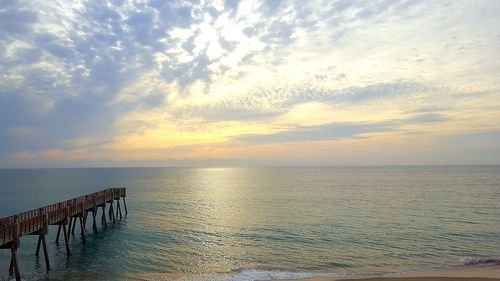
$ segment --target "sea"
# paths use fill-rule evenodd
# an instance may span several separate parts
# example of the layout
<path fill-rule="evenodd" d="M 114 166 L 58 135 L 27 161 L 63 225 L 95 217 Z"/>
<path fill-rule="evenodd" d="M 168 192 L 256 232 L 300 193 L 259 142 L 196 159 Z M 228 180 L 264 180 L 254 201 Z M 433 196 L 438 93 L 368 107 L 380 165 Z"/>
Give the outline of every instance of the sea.
<path fill-rule="evenodd" d="M 114 168 L 10 169 L 0 170 L 0 218 L 111 187 L 127 187 L 128 216 L 105 228 L 98 222 L 98 232 L 94 233 L 88 219 L 85 244 L 81 239 L 78 226 L 69 242 L 72 255 L 67 256 L 63 242 L 55 243 L 56 225 L 49 228 L 48 249 L 52 270 L 46 273 L 43 256 L 35 257 L 37 236 L 23 236 L 18 254 L 20 270 L 24 280 L 184 280 L 245 281 L 318 277 L 345 277 L 371 275 L 396 275 L 408 272 L 462 267 L 475 264 L 500 263 L 500 166 L 400 166 L 396 167 L 259 167 L 181 168 Z M 12 280 L 8 273 L 10 251 L 0 249 L 0 280 Z"/>

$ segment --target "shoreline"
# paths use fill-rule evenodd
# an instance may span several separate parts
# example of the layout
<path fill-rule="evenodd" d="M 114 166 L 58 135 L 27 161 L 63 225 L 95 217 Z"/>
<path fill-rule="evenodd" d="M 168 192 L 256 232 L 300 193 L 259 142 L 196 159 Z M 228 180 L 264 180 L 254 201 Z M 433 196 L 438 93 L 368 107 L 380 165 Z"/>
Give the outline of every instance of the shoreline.
<path fill-rule="evenodd" d="M 500 265 L 477 265 L 452 269 L 431 271 L 413 272 L 398 274 L 383 275 L 363 276 L 356 277 L 356 276 L 345 278 L 347 277 L 317 277 L 294 279 L 275 279 L 270 281 L 283 281 L 287 280 L 306 281 L 347 281 L 351 280 L 364 281 L 450 281 L 454 280 L 465 281 L 500 281 Z"/>

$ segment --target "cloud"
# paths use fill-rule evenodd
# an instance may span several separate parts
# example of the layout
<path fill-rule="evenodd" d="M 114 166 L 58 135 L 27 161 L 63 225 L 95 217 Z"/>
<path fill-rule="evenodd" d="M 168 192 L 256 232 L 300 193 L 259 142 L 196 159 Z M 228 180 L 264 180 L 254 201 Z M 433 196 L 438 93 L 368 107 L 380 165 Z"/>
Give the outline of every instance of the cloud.
<path fill-rule="evenodd" d="M 367 134 L 374 133 L 382 133 L 402 131 L 402 127 L 411 124 L 426 124 L 446 121 L 447 118 L 438 114 L 421 114 L 402 120 L 390 120 L 382 122 L 362 123 L 363 122 L 353 123 L 330 123 L 314 126 L 300 126 L 273 134 L 260 135 L 256 134 L 243 135 L 235 139 L 236 142 L 251 143 L 251 144 L 264 143 L 284 143 L 293 142 L 316 141 L 343 139 L 350 139 L 362 137 Z"/>
<path fill-rule="evenodd" d="M 411 123 L 416 123 L 420 124 L 440 122 L 448 120 L 449 119 L 439 114 L 433 113 L 429 113 L 431 114 L 421 114 L 416 116 L 409 119 L 407 120 Z"/>
<path fill-rule="evenodd" d="M 366 133 L 411 134 L 434 135 L 433 143 L 444 137 L 439 131 L 458 136 L 460 132 L 490 132 L 498 129 L 498 124 L 492 121 L 499 117 L 499 68 L 497 57 L 500 41 L 498 33 L 500 5 L 498 1 L 486 1 L 479 4 L 462 1 L 423 2 L 406 0 L 396 1 L 243 1 L 76 1 L 71 5 L 59 0 L 34 2 L 0 1 L 0 166 L 5 164 L 9 155 L 37 155 L 42 151 L 62 152 L 42 155 L 64 155 L 64 151 L 75 151 L 75 155 L 107 155 L 110 159 L 117 156 L 109 147 L 125 147 L 135 140 L 134 147 L 143 142 L 152 147 L 170 146 L 219 144 L 238 145 L 230 140 L 262 146 L 272 143 L 353 140 Z M 179 150 L 177 156 L 188 155 L 187 151 Z M 170 132 L 179 139 L 164 137 Z M 492 139 L 487 133 L 481 138 Z M 31 141 L 35 134 L 39 142 Z"/>
<path fill-rule="evenodd" d="M 37 21 L 37 16 L 36 12 L 29 10 L 28 6 L 23 4 L 18 1 L 3 1 L 0 4 L 0 38 L 4 38 L 8 36 L 18 36 L 24 33 L 32 31 L 33 24 Z"/>
<path fill-rule="evenodd" d="M 374 84 L 365 86 L 351 87 L 340 89 L 332 89 L 319 87 L 311 83 L 305 83 L 297 85 L 287 85 L 280 87 L 268 87 L 247 92 L 241 94 L 234 93 L 233 95 L 220 100 L 212 100 L 208 103 L 204 103 L 199 105 L 192 104 L 186 107 L 181 107 L 177 109 L 171 109 L 172 114 L 180 116 L 188 114 L 189 115 L 205 119 L 210 122 L 221 120 L 260 120 L 271 119 L 290 111 L 295 106 L 303 104 L 316 102 L 328 105 L 350 107 L 365 103 L 375 102 L 382 100 L 394 100 L 400 98 L 414 98 L 427 95 L 430 88 L 424 85 L 418 83 L 407 81 L 395 81 L 393 82 Z"/>
<path fill-rule="evenodd" d="M 238 141 L 255 144 L 256 143 L 275 143 L 298 142 L 307 141 L 330 140 L 345 138 L 352 138 L 361 134 L 373 132 L 378 132 L 388 130 L 393 127 L 389 124 L 334 124 L 330 124 L 317 126 L 301 127 L 295 128 L 291 130 L 271 135 L 244 135 L 238 138 Z"/>

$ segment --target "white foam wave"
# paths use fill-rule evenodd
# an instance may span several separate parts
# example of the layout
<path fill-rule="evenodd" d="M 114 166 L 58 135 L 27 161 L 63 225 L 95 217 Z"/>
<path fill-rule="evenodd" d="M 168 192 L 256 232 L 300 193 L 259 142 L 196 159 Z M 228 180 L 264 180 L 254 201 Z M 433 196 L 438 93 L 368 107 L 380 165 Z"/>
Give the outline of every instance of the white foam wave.
<path fill-rule="evenodd" d="M 242 269 L 232 273 L 228 273 L 213 275 L 184 276 L 179 278 L 176 278 L 172 276 L 165 278 L 157 279 L 159 278 L 154 278 L 154 280 L 171 281 L 171 280 L 184 281 L 246 281 L 269 280 L 275 280 L 280 279 L 287 280 L 307 278 L 316 277 L 337 277 L 346 276 L 345 274 L 325 273 L 317 273 L 295 272 L 291 272 L 272 270 L 250 269 Z M 149 280 L 149 278 L 140 278 L 139 280 Z"/>
<path fill-rule="evenodd" d="M 249 269 L 244 269 L 239 272 L 233 276 L 228 277 L 222 281 L 248 281 L 265 280 L 288 279 L 296 279 L 316 277 L 338 277 L 342 275 L 331 273 L 330 274 L 324 273 L 317 273 L 295 272 L 290 272 L 269 270 Z"/>

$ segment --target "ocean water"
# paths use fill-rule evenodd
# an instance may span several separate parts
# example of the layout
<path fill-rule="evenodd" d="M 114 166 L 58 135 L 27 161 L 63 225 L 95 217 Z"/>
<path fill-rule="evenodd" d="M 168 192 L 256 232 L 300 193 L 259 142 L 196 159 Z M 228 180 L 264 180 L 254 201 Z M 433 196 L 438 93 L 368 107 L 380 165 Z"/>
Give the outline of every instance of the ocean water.
<path fill-rule="evenodd" d="M 77 235 L 70 240 L 72 255 L 66 256 L 64 244 L 55 245 L 56 225 L 50 228 L 48 248 L 53 270 L 46 274 L 42 255 L 38 260 L 34 255 L 37 237 L 23 237 L 19 254 L 21 273 L 26 280 L 258 280 L 319 276 L 343 276 L 373 274 L 386 274 L 460 266 L 471 263 L 500 258 L 500 166 L 440 166 L 436 167 L 293 167 L 257 168 L 123 168 L 0 170 L 0 218 L 9 215 L 114 186 L 127 186 L 127 202 L 129 213 L 126 219 L 92 234 L 89 219 L 86 244 Z M 9 251 L 0 250 L 0 280 L 10 280 L 8 275 Z"/>

